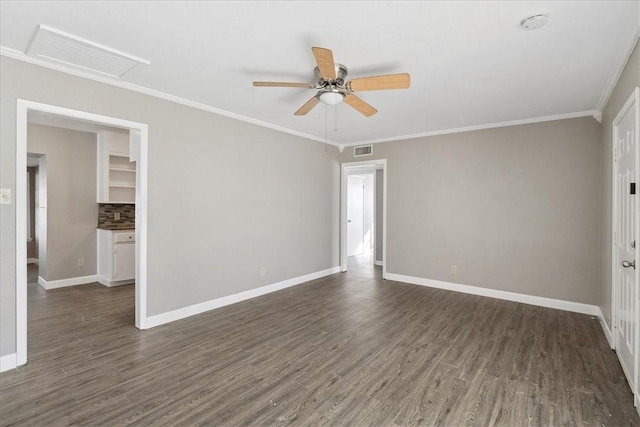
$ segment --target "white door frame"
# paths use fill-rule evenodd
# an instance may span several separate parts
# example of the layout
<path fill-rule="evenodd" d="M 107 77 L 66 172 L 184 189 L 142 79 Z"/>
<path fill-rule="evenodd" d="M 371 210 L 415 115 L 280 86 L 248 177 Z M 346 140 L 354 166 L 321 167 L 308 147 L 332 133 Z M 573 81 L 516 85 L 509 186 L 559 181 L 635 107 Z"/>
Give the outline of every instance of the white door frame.
<path fill-rule="evenodd" d="M 619 285 L 616 272 L 619 261 L 617 255 L 615 238 L 618 214 L 618 201 L 616 197 L 617 167 L 615 147 L 616 147 L 616 127 L 619 123 L 627 110 L 636 102 L 636 123 L 640 123 L 640 88 L 636 87 L 612 123 L 612 253 L 611 257 L 612 261 L 612 287 L 611 328 L 612 340 L 611 345 L 613 349 L 617 348 L 617 327 L 619 315 L 616 302 L 618 297 Z M 640 318 L 639 314 L 640 310 L 640 292 L 636 292 L 636 315 L 634 361 L 633 372 L 631 373 L 635 378 L 635 387 L 632 391 L 634 395 L 634 405 L 640 409 L 640 399 L 638 387 L 639 358 Z M 635 163 L 636 177 L 640 172 L 640 145 L 639 141 L 640 135 L 636 134 L 635 140 L 636 146 L 636 156 Z M 636 206 L 636 221 L 635 228 L 637 234 L 640 229 L 640 211 L 639 206 L 640 194 L 638 192 L 635 200 Z M 635 258 L 636 262 L 640 264 L 639 253 L 640 240 L 639 236 L 635 236 L 636 240 Z M 640 282 L 640 265 L 635 270 L 635 281 L 637 287 Z"/>
<path fill-rule="evenodd" d="M 387 227 L 387 160 L 385 159 L 341 163 L 341 202 L 340 225 L 340 272 L 347 272 L 347 181 L 347 175 L 352 172 L 367 169 L 379 169 L 383 170 L 383 218 L 382 253 L 383 260 L 382 263 L 382 276 L 386 279 L 387 271 L 387 254 L 386 249 Z"/>
<path fill-rule="evenodd" d="M 135 294 L 135 326 L 140 329 L 146 329 L 147 325 L 147 205 L 148 183 L 148 128 L 147 124 L 46 104 L 21 99 L 17 99 L 16 109 L 16 193 L 15 197 L 16 209 L 16 366 L 27 363 L 27 278 L 26 235 L 27 231 L 26 218 L 26 177 L 27 139 L 28 111 L 35 111 L 48 113 L 85 121 L 138 131 L 140 136 L 140 147 L 136 178 L 136 271 Z"/>

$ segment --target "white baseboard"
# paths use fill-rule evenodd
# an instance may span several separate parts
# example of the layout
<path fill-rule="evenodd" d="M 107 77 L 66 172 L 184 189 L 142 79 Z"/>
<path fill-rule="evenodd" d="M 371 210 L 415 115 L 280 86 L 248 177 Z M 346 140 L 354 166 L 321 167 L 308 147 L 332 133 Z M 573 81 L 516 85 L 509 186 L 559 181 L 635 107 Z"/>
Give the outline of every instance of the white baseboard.
<path fill-rule="evenodd" d="M 294 286 L 339 272 L 340 268 L 337 266 L 324 270 L 297 277 L 235 294 L 207 301 L 164 313 L 147 317 L 141 323 L 141 329 L 146 329 L 182 319 L 218 308 L 236 303 Z"/>
<path fill-rule="evenodd" d="M 39 275 L 38 282 L 44 289 L 48 290 L 66 287 L 80 285 L 84 284 L 93 283 L 97 281 L 97 276 L 95 275 L 86 276 L 78 277 L 56 280 L 47 281 Z"/>
<path fill-rule="evenodd" d="M 27 258 L 27 264 L 34 264 L 39 265 L 39 259 L 37 258 Z"/>
<path fill-rule="evenodd" d="M 381 266 L 383 265 L 383 261 L 381 261 L 375 260 L 374 263 L 376 265 Z"/>
<path fill-rule="evenodd" d="M 132 284 L 135 283 L 135 279 L 119 281 L 111 281 L 101 276 L 97 276 L 97 277 L 96 281 L 101 284 L 108 287 L 115 287 L 119 286 Z"/>
<path fill-rule="evenodd" d="M 422 278 L 402 275 L 387 272 L 386 279 L 423 286 L 441 289 L 476 295 L 516 302 L 568 311 L 597 316 L 599 311 L 599 307 L 594 305 L 536 296 L 486 288 Z"/>
<path fill-rule="evenodd" d="M 604 316 L 599 306 L 598 308 L 598 316 L 603 330 L 608 343 L 611 349 L 615 349 L 615 345 L 614 344 L 612 331 L 607 323 L 604 318 Z"/>
<path fill-rule="evenodd" d="M 14 353 L 3 356 L 0 356 L 0 372 L 4 372 L 9 370 L 14 369 L 17 367 L 17 355 Z"/>

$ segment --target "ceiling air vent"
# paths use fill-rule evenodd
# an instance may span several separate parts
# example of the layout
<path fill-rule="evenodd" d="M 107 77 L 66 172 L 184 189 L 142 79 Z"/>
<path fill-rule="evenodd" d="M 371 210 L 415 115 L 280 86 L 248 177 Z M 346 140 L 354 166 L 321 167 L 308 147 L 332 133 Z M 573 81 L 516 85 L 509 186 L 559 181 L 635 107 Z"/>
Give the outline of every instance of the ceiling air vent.
<path fill-rule="evenodd" d="M 94 72 L 113 77 L 120 78 L 140 63 L 149 65 L 150 62 L 82 38 L 41 24 L 28 50 L 27 55 Z"/>
<path fill-rule="evenodd" d="M 372 155 L 372 145 L 367 145 L 365 146 L 360 146 L 354 147 L 354 157 L 368 156 Z"/>

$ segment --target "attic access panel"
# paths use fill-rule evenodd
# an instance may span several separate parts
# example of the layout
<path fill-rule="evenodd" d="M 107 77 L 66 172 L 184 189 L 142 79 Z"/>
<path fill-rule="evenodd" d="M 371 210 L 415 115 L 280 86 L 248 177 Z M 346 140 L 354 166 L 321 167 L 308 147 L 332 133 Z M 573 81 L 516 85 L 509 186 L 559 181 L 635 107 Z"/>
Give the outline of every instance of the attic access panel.
<path fill-rule="evenodd" d="M 149 61 L 82 38 L 41 24 L 28 50 L 26 55 L 98 73 L 119 79 L 139 64 L 150 65 Z"/>

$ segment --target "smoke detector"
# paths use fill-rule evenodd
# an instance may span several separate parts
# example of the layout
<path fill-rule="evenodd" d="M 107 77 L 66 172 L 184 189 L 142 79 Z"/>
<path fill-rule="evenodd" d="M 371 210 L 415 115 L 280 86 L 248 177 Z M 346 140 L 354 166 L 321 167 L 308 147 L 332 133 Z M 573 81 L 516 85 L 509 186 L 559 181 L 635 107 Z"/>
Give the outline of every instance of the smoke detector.
<path fill-rule="evenodd" d="M 523 30 L 531 31 L 542 27 L 547 24 L 548 20 L 548 13 L 542 13 L 540 14 L 532 15 L 525 18 L 521 20 L 520 25 Z"/>

